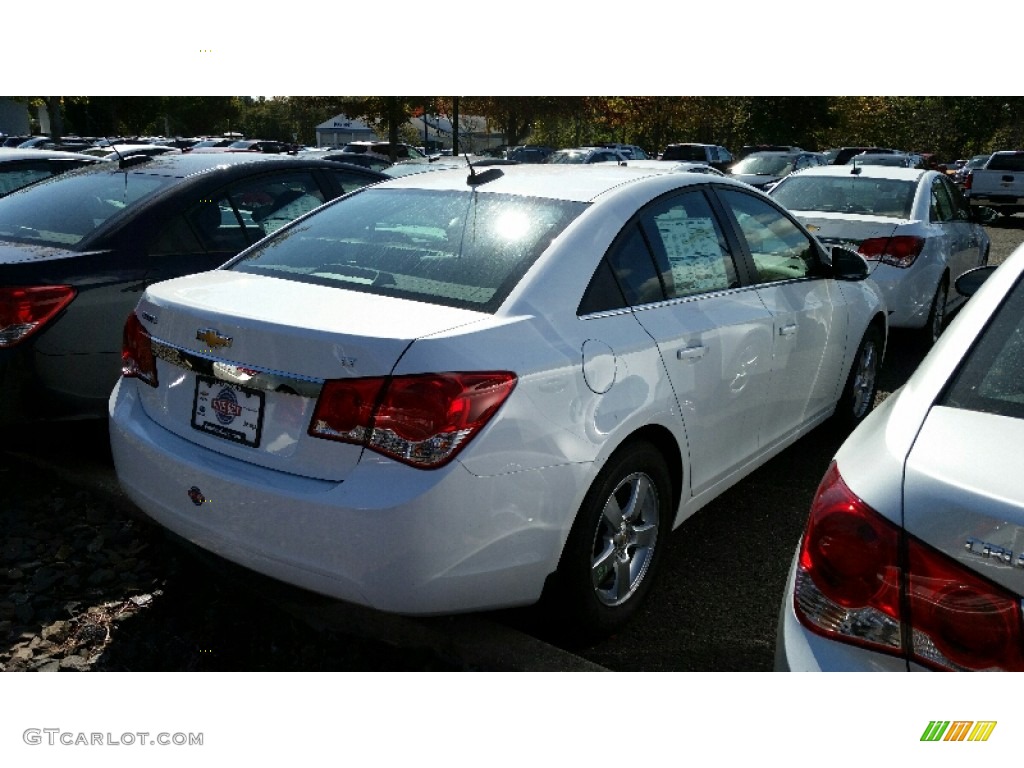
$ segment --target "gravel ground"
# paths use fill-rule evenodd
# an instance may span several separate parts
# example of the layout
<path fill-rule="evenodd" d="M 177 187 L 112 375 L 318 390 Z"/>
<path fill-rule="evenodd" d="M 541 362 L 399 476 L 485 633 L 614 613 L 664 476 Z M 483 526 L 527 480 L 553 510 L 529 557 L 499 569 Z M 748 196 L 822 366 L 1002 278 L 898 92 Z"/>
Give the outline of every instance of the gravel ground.
<path fill-rule="evenodd" d="M 7 454 L 0 468 L 0 528 L 5 532 L 0 547 L 0 671 L 163 670 L 194 671 L 331 670 L 457 670 L 457 661 L 440 658 L 432 651 L 393 647 L 384 638 L 372 639 L 309 626 L 260 593 L 259 582 L 246 573 L 244 586 L 232 572 L 233 566 L 212 567 L 194 559 L 128 506 L 111 502 L 106 496 L 64 483 L 45 470 Z"/>

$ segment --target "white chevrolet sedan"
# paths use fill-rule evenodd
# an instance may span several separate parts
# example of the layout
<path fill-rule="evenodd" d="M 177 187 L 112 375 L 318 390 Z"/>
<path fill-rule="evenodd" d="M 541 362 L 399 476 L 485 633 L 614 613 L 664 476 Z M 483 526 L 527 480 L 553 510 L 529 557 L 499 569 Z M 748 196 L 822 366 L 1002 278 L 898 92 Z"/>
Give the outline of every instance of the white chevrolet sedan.
<path fill-rule="evenodd" d="M 1024 434 L 1024 248 L 1018 248 L 969 301 L 902 389 L 884 401 L 842 445 L 817 491 L 782 601 L 776 657 L 777 669 L 811 671 L 1024 670 L 1024 487 L 1021 482 L 1021 450 Z"/>
<path fill-rule="evenodd" d="M 117 473 L 129 496 L 155 520 L 204 548 L 278 579 L 355 603 L 404 614 L 440 614 L 551 601 L 559 618 L 585 635 L 620 627 L 648 592 L 671 528 L 828 417 L 854 424 L 870 410 L 887 332 L 885 307 L 861 257 L 840 247 L 828 253 L 786 211 L 746 185 L 704 175 L 636 170 L 615 165 L 574 167 L 528 165 L 410 175 L 347 196 L 267 238 L 218 270 L 151 285 L 126 323 L 122 379 L 110 398 L 110 430 Z"/>
<path fill-rule="evenodd" d="M 871 277 L 885 293 L 891 327 L 917 329 L 925 342 L 930 346 L 940 335 L 947 315 L 964 300 L 950 289 L 955 279 L 966 270 L 988 263 L 990 242 L 976 211 L 972 211 L 963 195 L 945 175 L 935 171 L 874 165 L 846 165 L 810 168 L 787 177 L 770 191 L 771 196 L 790 211 L 825 244 L 840 244 L 859 251 L 872 267 Z"/>

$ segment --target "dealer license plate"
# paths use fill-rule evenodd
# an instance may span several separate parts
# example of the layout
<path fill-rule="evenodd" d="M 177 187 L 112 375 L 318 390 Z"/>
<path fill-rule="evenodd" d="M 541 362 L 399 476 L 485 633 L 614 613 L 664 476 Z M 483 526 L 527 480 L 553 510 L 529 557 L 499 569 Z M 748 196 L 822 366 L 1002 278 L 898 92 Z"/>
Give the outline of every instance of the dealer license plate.
<path fill-rule="evenodd" d="M 191 425 L 195 428 L 250 447 L 259 447 L 263 417 L 264 393 L 203 376 L 197 376 Z"/>

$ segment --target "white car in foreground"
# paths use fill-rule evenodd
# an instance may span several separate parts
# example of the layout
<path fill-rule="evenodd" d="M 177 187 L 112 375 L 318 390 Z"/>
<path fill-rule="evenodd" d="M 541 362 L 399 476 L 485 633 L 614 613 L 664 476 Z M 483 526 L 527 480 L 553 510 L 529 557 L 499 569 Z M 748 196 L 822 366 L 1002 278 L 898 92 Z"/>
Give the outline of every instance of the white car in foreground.
<path fill-rule="evenodd" d="M 1024 671 L 1024 626 L 1021 619 L 1024 590 L 1024 486 L 1021 482 L 1021 449 L 1024 439 L 1024 248 L 1019 248 L 973 296 L 902 389 L 884 401 L 841 446 L 814 499 L 805 532 L 794 559 L 780 615 L 775 667 L 782 670 L 809 671 L 1005 670 Z"/>
<path fill-rule="evenodd" d="M 840 244 L 859 251 L 872 267 L 871 277 L 884 290 L 892 328 L 920 329 L 924 340 L 931 345 L 942 331 L 946 316 L 964 300 L 950 289 L 955 279 L 966 270 L 988 263 L 990 240 L 979 220 L 982 214 L 973 212 L 960 191 L 942 173 L 920 169 L 867 165 L 835 165 L 808 169 L 789 175 L 770 191 L 771 196 L 790 211 L 825 244 Z"/>
<path fill-rule="evenodd" d="M 109 400 L 111 439 L 118 476 L 132 499 L 155 520 L 209 550 L 273 577 L 355 603 L 406 614 L 437 614 L 535 603 L 546 592 L 566 624 L 591 635 L 616 628 L 633 612 L 650 586 L 670 529 L 835 412 L 854 423 L 870 410 L 887 331 L 884 304 L 862 258 L 842 248 L 828 254 L 787 212 L 748 186 L 704 175 L 639 171 L 610 164 L 588 168 L 528 165 L 417 174 L 381 183 L 303 217 L 218 270 L 149 286 L 125 328 L 124 376 Z"/>

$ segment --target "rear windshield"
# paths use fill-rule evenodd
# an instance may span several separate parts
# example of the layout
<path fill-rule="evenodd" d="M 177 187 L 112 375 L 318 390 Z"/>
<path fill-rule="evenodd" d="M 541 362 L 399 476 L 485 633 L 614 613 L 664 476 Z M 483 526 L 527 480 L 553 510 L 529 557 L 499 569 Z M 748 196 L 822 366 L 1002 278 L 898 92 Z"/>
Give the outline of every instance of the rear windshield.
<path fill-rule="evenodd" d="M 864 214 L 899 219 L 909 219 L 917 184 L 910 180 L 881 179 L 849 175 L 835 176 L 813 176 L 801 174 L 795 174 L 788 177 L 770 192 L 773 198 L 791 211 L 808 211 Z"/>
<path fill-rule="evenodd" d="M 986 168 L 988 170 L 1010 171 L 1017 172 L 1024 171 L 1024 153 L 1005 154 L 994 154 L 991 158 Z"/>
<path fill-rule="evenodd" d="M 230 269 L 457 307 L 494 312 L 545 248 L 586 206 L 582 203 L 465 191 L 441 191 L 373 188 L 344 198 L 270 239 L 230 265 Z"/>
<path fill-rule="evenodd" d="M 680 146 L 667 146 L 661 157 L 662 160 L 697 161 L 706 162 L 708 157 L 704 146 L 692 146 L 682 145 Z"/>
<path fill-rule="evenodd" d="M 759 155 L 755 154 L 747 157 L 731 167 L 730 172 L 735 175 L 784 175 L 792 171 L 795 163 L 795 156 L 773 155 Z"/>
<path fill-rule="evenodd" d="M 17 191 L 0 200 L 0 238 L 12 241 L 62 247 L 76 247 L 109 219 L 137 201 L 148 197 L 177 180 L 167 177 L 108 170 L 104 169 L 97 172 L 87 169 L 72 172 Z"/>

